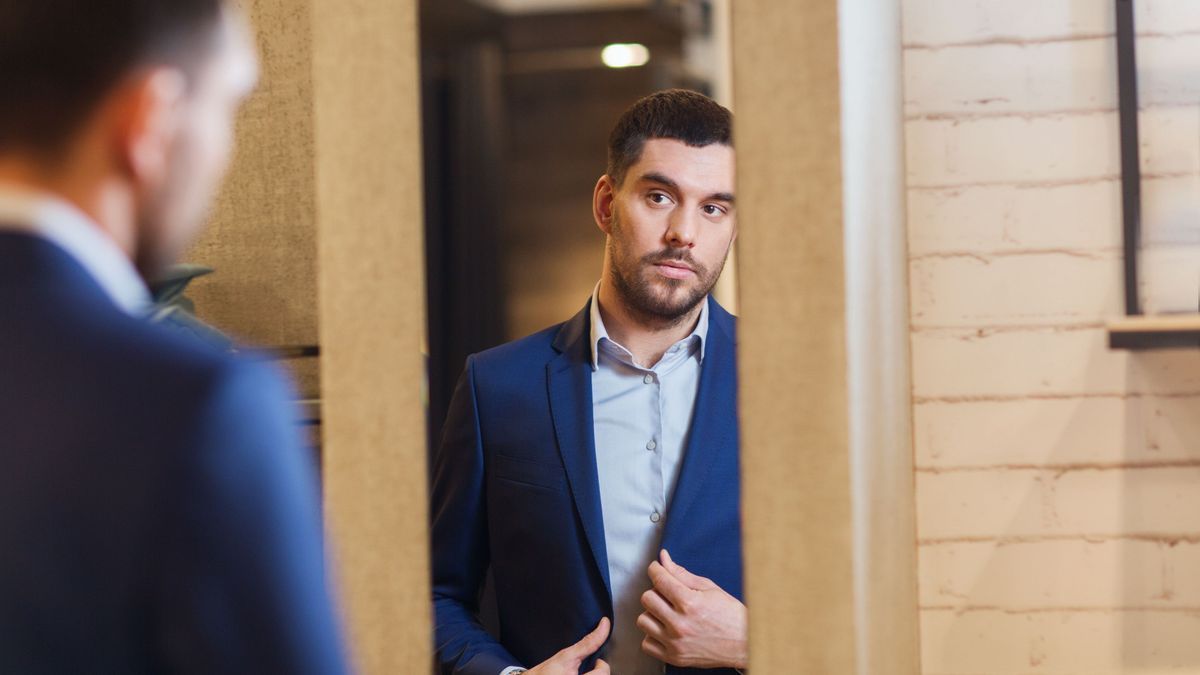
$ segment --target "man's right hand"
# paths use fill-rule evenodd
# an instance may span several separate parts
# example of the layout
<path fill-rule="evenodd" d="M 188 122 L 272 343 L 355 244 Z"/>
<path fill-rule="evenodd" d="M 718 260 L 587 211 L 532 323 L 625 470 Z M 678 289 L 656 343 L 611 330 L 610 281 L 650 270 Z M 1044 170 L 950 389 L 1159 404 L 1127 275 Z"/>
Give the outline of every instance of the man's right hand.
<path fill-rule="evenodd" d="M 607 663 L 601 659 L 597 661 L 595 669 L 583 674 L 579 672 L 582 663 L 597 651 L 604 643 L 610 632 L 610 620 L 605 616 L 593 631 L 576 643 L 562 650 L 546 661 L 533 668 L 526 671 L 528 675 L 609 675 L 610 669 Z"/>

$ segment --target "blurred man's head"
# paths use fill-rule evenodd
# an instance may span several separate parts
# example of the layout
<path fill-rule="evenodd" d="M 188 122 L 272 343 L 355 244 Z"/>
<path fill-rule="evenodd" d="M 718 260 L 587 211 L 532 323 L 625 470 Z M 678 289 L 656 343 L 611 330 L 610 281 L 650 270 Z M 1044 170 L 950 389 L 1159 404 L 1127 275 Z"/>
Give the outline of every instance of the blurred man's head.
<path fill-rule="evenodd" d="M 197 232 L 229 162 L 236 109 L 257 81 L 257 63 L 248 31 L 229 3 L 219 0 L 0 0 L 0 178 L 65 196 L 91 216 L 128 253 L 144 276 L 153 274 L 179 256 Z"/>
<path fill-rule="evenodd" d="M 608 237 L 603 283 L 610 284 L 627 308 L 647 321 L 664 325 L 683 320 L 709 294 L 719 278 L 737 231 L 734 209 L 734 160 L 731 113 L 708 97 L 686 90 L 667 90 L 641 99 L 625 112 L 610 135 L 607 173 L 598 181 L 594 195 L 594 216 L 599 227 Z"/>

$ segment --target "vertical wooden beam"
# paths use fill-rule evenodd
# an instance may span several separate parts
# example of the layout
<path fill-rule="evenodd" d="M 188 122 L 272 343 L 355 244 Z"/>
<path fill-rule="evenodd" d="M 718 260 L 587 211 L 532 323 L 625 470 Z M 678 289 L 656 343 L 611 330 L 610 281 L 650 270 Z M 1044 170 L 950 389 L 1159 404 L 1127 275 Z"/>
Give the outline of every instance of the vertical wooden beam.
<path fill-rule="evenodd" d="M 908 360 L 906 264 L 904 246 L 902 129 L 899 90 L 898 15 L 890 0 L 740 0 L 733 4 L 734 85 L 737 114 L 741 320 L 739 335 L 744 513 L 752 672 L 916 674 L 916 614 Z M 865 39 L 887 34 L 884 44 Z"/>
<path fill-rule="evenodd" d="M 361 673 L 425 672 L 431 662 L 431 615 L 427 531 L 425 419 L 421 395 L 425 374 L 419 343 L 425 331 L 417 19 L 416 0 L 312 0 L 314 97 L 320 323 L 324 401 L 325 495 L 337 570 L 349 621 L 349 632 Z"/>
<path fill-rule="evenodd" d="M 857 670 L 864 675 L 915 675 L 920 672 L 915 509 L 913 462 L 906 189 L 901 2 L 897 0 L 840 0 L 839 16 L 844 229 L 845 235 L 847 358 L 852 503 L 853 507 Z"/>
<path fill-rule="evenodd" d="M 740 297 L 739 351 L 746 580 L 750 620 L 751 673 L 854 673 L 854 621 L 846 359 L 837 7 L 836 0 L 739 0 L 733 3 L 734 76 L 738 157 Z"/>

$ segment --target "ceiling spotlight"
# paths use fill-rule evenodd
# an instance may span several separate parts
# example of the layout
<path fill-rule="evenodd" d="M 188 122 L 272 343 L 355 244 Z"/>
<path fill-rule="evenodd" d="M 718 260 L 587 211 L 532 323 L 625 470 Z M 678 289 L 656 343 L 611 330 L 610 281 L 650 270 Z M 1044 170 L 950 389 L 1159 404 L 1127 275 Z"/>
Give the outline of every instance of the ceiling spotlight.
<path fill-rule="evenodd" d="M 624 68 L 644 66 L 650 59 L 650 51 L 645 45 L 634 43 L 619 43 L 606 46 L 601 53 L 602 63 L 611 68 Z"/>

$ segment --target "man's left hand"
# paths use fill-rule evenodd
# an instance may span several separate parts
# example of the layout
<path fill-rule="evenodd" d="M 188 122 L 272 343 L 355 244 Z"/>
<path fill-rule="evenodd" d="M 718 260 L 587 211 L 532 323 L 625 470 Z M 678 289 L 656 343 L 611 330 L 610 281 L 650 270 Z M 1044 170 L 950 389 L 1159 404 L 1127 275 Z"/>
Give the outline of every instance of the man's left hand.
<path fill-rule="evenodd" d="M 743 669 L 747 667 L 747 607 L 709 579 L 695 575 L 673 561 L 667 551 L 663 550 L 658 561 L 651 563 L 648 572 L 654 587 L 642 595 L 642 604 L 646 611 L 637 619 L 637 625 L 646 636 L 642 644 L 643 651 L 659 660 L 679 667 L 710 668 L 721 667 Z"/>

